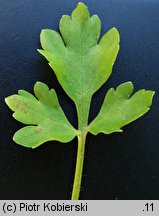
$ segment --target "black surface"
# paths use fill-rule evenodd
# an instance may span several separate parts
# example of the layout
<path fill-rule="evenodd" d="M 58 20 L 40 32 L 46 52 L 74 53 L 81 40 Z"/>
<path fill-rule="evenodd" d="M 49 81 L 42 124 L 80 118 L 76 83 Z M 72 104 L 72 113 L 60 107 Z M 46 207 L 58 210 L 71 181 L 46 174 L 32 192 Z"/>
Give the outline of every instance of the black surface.
<path fill-rule="evenodd" d="M 102 102 L 106 91 L 111 87 L 115 87 L 121 83 L 129 80 L 133 82 L 136 90 L 143 88 L 155 90 L 156 92 L 151 110 L 143 117 L 124 128 L 124 133 L 118 133 L 107 136 L 101 134 L 97 136 L 89 135 L 87 141 L 85 163 L 82 186 L 81 199 L 159 199 L 159 18 L 159 1 L 151 0 L 118 0 L 114 1 L 110 0 L 90 0 L 85 2 L 89 8 L 91 14 L 98 14 L 102 22 L 102 34 L 115 25 L 119 31 L 121 36 L 120 51 L 111 76 L 106 84 L 94 95 L 90 115 L 90 120 L 94 118 L 98 111 Z M 70 121 L 76 126 L 77 122 L 74 105 L 59 85 L 54 74 L 44 58 L 35 49 L 40 48 L 39 39 L 39 35 L 42 28 L 50 28 L 58 30 L 58 24 L 59 20 L 63 14 L 70 14 L 75 7 L 78 1 L 72 0 L 43 0 L 39 1 L 31 0 L 26 1 L 22 0 L 0 0 L 0 199 L 66 199 L 70 198 L 74 173 L 77 143 L 76 139 L 67 144 L 62 144 L 58 142 L 49 142 L 34 150 L 27 149 L 17 145 L 12 141 L 12 137 L 15 131 L 24 126 L 12 118 L 12 113 L 4 102 L 4 98 L 9 95 L 16 93 L 18 89 L 24 89 L 32 92 L 32 87 L 37 80 L 44 82 L 57 91 L 61 105 Z"/>

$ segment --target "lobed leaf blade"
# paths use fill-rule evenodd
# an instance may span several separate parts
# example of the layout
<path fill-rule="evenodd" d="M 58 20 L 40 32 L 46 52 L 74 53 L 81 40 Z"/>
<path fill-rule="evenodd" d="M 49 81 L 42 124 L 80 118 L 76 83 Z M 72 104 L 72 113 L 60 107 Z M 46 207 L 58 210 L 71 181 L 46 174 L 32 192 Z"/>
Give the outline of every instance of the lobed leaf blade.
<path fill-rule="evenodd" d="M 65 15 L 61 18 L 59 26 L 62 37 L 57 33 L 55 31 L 46 29 L 41 31 L 40 39 L 43 50 L 37 50 L 49 61 L 49 65 L 51 66 L 55 73 L 59 82 L 71 99 L 77 104 L 83 99 L 80 98 L 84 97 L 91 98 L 94 93 L 99 89 L 110 76 L 112 71 L 112 67 L 115 61 L 119 48 L 119 34 L 116 28 L 113 28 L 106 33 L 99 42 L 101 24 L 100 20 L 97 15 L 90 16 L 89 12 L 87 8 L 81 1 L 73 12 L 71 16 Z"/>
<path fill-rule="evenodd" d="M 103 104 L 99 113 L 89 126 L 89 132 L 90 132 L 95 135 L 102 132 L 106 134 L 109 134 L 115 132 L 122 132 L 122 127 L 137 119 L 143 115 L 147 112 L 148 112 L 150 106 L 151 106 L 154 93 L 155 92 L 148 90 L 147 92 L 143 89 L 138 91 L 134 94 L 131 96 L 133 92 L 133 85 L 131 82 L 127 82 L 118 86 L 116 90 L 112 88 L 108 91 L 104 100 Z"/>
<path fill-rule="evenodd" d="M 15 133 L 13 139 L 16 143 L 26 147 L 34 148 L 44 143 L 45 142 L 53 140 L 57 140 L 61 142 L 68 142 L 72 140 L 76 135 L 76 131 L 68 121 L 60 106 L 56 93 L 53 89 L 49 90 L 48 86 L 41 82 L 37 82 L 34 87 L 34 92 L 36 97 L 29 93 L 23 90 L 18 91 L 18 94 L 13 95 L 6 98 L 5 100 L 7 104 L 14 112 L 13 116 L 16 120 L 28 125 L 30 125 L 21 129 Z"/>

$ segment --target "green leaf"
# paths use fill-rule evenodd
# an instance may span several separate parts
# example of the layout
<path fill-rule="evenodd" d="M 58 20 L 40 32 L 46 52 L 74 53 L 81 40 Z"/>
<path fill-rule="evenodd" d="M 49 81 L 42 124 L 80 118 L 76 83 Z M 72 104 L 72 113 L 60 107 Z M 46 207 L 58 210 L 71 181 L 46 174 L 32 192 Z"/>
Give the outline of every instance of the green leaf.
<path fill-rule="evenodd" d="M 40 39 L 43 50 L 38 50 L 49 62 L 57 77 L 59 82 L 71 99 L 75 102 L 79 116 L 79 122 L 81 118 L 81 128 L 87 124 L 87 120 L 88 116 L 90 101 L 93 94 L 95 92 L 101 87 L 108 78 L 112 71 L 112 67 L 116 58 L 119 48 L 119 34 L 116 28 L 111 29 L 99 40 L 100 34 L 101 24 L 100 20 L 97 15 L 91 16 L 91 18 L 87 7 L 82 3 L 78 3 L 77 8 L 73 12 L 71 17 L 67 15 L 62 16 L 59 26 L 61 35 L 55 31 L 47 29 L 41 31 Z"/>
<path fill-rule="evenodd" d="M 146 91 L 143 89 L 138 91 L 134 94 L 131 96 L 133 92 L 133 85 L 131 82 L 127 82 L 118 86 L 116 90 L 115 91 L 112 87 L 106 95 L 104 102 L 98 115 L 90 125 L 89 127 L 89 131 L 93 134 L 95 135 L 101 132 L 108 134 L 115 132 L 122 132 L 122 127 L 126 125 L 135 120 L 146 113 L 149 109 L 152 103 L 152 100 L 154 93 L 153 91 Z"/>
<path fill-rule="evenodd" d="M 48 86 L 41 82 L 37 82 L 34 87 L 34 92 L 36 97 L 24 90 L 19 90 L 17 94 L 7 97 L 5 100 L 7 104 L 14 112 L 13 117 L 17 120 L 23 123 L 32 126 L 27 126 L 23 128 L 16 132 L 13 138 L 15 142 L 21 145 L 34 148 L 48 141 L 53 140 L 57 140 L 61 142 L 68 142 L 73 139 L 76 135 L 76 131 L 71 125 L 68 121 L 63 112 L 59 104 L 57 96 L 54 89 L 49 90 Z"/>
<path fill-rule="evenodd" d="M 67 142 L 71 140 L 76 136 L 78 137 L 78 144 L 76 168 L 72 195 L 72 199 L 75 200 L 79 198 L 80 187 L 81 183 L 86 138 L 88 131 L 95 135 L 101 132 L 108 134 L 115 132 L 121 132 L 123 126 L 133 121 L 146 113 L 151 105 L 154 92 L 150 91 L 141 90 L 137 92 L 132 96 L 133 86 L 131 82 L 124 83 L 115 90 L 113 88 L 108 91 L 101 109 L 96 118 L 88 126 L 88 118 L 92 95 L 105 83 L 111 74 L 113 65 L 117 56 L 119 49 L 119 34 L 117 28 L 111 28 L 100 40 L 101 22 L 97 15 L 90 16 L 87 6 L 80 2 L 70 16 L 66 15 L 62 16 L 59 26 L 60 33 L 49 29 L 45 29 L 41 31 L 40 38 L 42 49 L 38 50 L 48 61 L 51 67 L 55 73 L 59 82 L 67 94 L 74 102 L 76 106 L 78 118 L 78 132 L 68 121 L 59 104 L 56 94 L 54 90 L 49 90 L 45 84 L 39 82 L 34 85 L 35 97 L 26 91 L 20 90 L 17 95 L 13 95 L 6 98 L 6 102 L 10 108 L 14 111 L 13 117 L 17 120 L 28 125 L 15 133 L 13 138 L 15 142 L 21 145 L 34 148 L 50 140 L 57 140 L 61 142 Z"/>

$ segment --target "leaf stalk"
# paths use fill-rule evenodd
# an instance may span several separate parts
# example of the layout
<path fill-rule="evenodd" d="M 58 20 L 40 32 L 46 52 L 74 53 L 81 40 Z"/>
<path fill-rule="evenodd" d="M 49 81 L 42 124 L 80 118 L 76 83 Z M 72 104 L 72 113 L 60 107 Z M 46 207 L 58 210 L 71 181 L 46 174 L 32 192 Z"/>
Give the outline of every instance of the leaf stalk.
<path fill-rule="evenodd" d="M 85 148 L 86 138 L 87 132 L 81 132 L 80 134 L 79 132 L 78 139 L 78 148 L 77 152 L 76 167 L 74 181 L 73 187 L 72 196 L 71 200 L 78 200 L 79 198 L 81 185 L 82 177 L 83 166 L 84 160 L 84 156 Z"/>

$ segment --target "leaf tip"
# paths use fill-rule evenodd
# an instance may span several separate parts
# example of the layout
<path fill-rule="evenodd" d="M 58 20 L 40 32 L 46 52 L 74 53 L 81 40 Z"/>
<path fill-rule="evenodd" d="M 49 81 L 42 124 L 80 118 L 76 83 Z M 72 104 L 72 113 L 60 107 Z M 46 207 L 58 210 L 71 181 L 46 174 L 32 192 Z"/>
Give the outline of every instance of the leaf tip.
<path fill-rule="evenodd" d="M 83 2 L 79 2 L 77 5 L 77 6 L 74 11 L 73 11 L 71 16 L 74 18 L 77 17 L 79 17 L 83 19 L 83 18 L 86 19 L 89 17 L 90 17 L 90 15 L 87 7 Z"/>
<path fill-rule="evenodd" d="M 155 91 L 147 90 L 146 92 L 145 90 L 147 100 L 147 104 L 148 108 L 152 105 L 153 98 L 155 93 Z"/>
<path fill-rule="evenodd" d="M 42 29 L 40 33 L 40 40 L 41 38 L 45 32 L 45 29 Z"/>
<path fill-rule="evenodd" d="M 132 92 L 134 90 L 134 86 L 132 82 L 130 81 L 128 81 L 124 84 L 128 85 L 126 86 L 129 87 L 131 90 L 132 88 Z"/>
<path fill-rule="evenodd" d="M 38 81 L 37 81 L 34 86 L 34 91 L 36 96 L 37 96 L 37 92 L 40 92 L 45 90 L 43 89 L 48 89 L 48 86 L 42 82 Z"/>
<path fill-rule="evenodd" d="M 14 142 L 16 142 L 15 133 L 13 137 L 14 138 L 12 138 Z"/>
<path fill-rule="evenodd" d="M 12 110 L 13 110 L 13 107 L 12 100 L 14 96 L 15 95 L 11 95 L 11 96 L 6 97 L 4 100 L 8 107 Z"/>
<path fill-rule="evenodd" d="M 155 91 L 150 91 L 152 92 L 152 96 L 156 95 L 155 94 Z"/>
<path fill-rule="evenodd" d="M 40 81 L 36 81 L 35 85 L 38 85 L 45 84 Z"/>
<path fill-rule="evenodd" d="M 78 2 L 77 7 L 83 7 L 87 8 L 87 6 L 82 2 Z"/>
<path fill-rule="evenodd" d="M 46 50 L 41 49 L 37 49 L 37 51 L 49 61 L 49 56 Z"/>
<path fill-rule="evenodd" d="M 116 27 L 112 27 L 111 29 L 113 32 L 115 36 L 116 34 L 116 37 L 119 44 L 120 41 L 120 35 L 118 29 Z"/>
<path fill-rule="evenodd" d="M 42 29 L 40 34 L 41 34 L 45 33 L 47 29 Z"/>
<path fill-rule="evenodd" d="M 7 96 L 4 100 L 7 105 L 8 105 L 8 98 Z"/>
<path fill-rule="evenodd" d="M 24 146 L 20 143 L 22 142 L 17 141 L 19 140 L 17 136 L 17 134 L 18 130 L 13 136 L 12 140 L 13 138 L 13 140 L 16 144 Z"/>
<path fill-rule="evenodd" d="M 129 98 L 133 92 L 134 91 L 134 87 L 132 82 L 130 81 L 123 83 L 119 85 L 116 89 L 116 92 L 120 95 L 125 98 Z"/>

